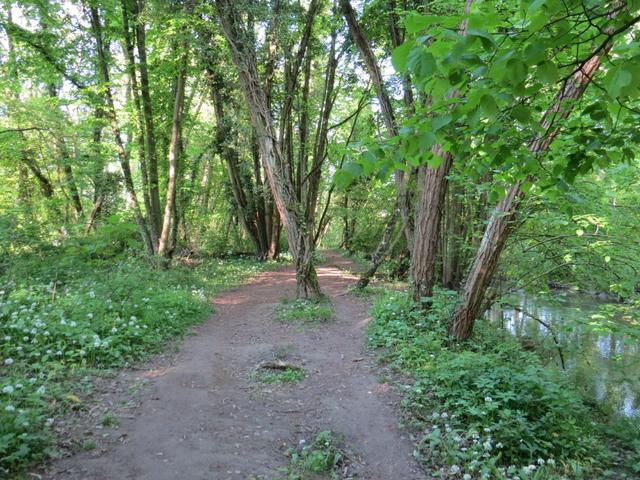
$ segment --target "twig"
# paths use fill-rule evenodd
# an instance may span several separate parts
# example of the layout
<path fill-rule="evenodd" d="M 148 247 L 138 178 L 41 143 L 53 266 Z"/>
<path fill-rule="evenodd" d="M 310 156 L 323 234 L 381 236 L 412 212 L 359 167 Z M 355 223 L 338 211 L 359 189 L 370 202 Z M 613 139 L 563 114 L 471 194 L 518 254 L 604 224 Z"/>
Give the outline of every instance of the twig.
<path fill-rule="evenodd" d="M 563 352 L 559 341 L 557 337 L 556 333 L 550 324 L 544 321 L 538 317 L 528 312 L 517 306 L 510 304 L 502 304 L 522 314 L 527 316 L 536 321 L 548 329 L 551 333 L 555 344 L 558 351 L 562 369 L 566 370 Z"/>

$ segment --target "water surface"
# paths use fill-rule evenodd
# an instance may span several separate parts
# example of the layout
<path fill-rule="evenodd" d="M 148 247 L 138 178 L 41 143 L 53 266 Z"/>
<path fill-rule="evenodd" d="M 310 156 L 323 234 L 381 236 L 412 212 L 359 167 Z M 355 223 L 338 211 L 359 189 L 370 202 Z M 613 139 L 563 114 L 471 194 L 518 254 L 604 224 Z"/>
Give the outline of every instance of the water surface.
<path fill-rule="evenodd" d="M 507 300 L 516 307 L 495 307 L 487 314 L 492 321 L 501 322 L 507 330 L 527 343 L 543 346 L 543 356 L 549 363 L 561 368 L 560 356 L 554 342 L 552 332 L 539 321 L 532 318 L 529 314 L 548 324 L 555 333 L 563 352 L 567 375 L 590 398 L 622 415 L 630 417 L 640 417 L 640 353 L 637 339 L 622 333 L 595 330 L 588 325 L 606 303 L 590 295 L 561 292 L 543 298 L 520 293 Z"/>

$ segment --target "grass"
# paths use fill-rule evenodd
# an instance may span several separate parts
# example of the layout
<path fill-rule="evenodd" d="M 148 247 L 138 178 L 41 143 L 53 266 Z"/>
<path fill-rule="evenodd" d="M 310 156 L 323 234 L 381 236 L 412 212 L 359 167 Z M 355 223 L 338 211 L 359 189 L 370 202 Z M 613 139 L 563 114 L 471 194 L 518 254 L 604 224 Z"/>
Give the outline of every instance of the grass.
<path fill-rule="evenodd" d="M 298 383 L 304 379 L 307 375 L 305 369 L 298 367 L 287 367 L 281 370 L 275 369 L 259 368 L 253 371 L 251 375 L 251 378 L 256 381 L 267 384 L 293 384 Z"/>
<path fill-rule="evenodd" d="M 331 302 L 326 296 L 318 300 L 302 299 L 289 300 L 284 298 L 276 308 L 275 313 L 277 321 L 288 322 L 317 323 L 327 322 L 334 319 L 334 310 Z"/>
<path fill-rule="evenodd" d="M 340 439 L 332 431 L 322 431 L 315 436 L 310 443 L 302 440 L 297 448 L 292 448 L 287 451 L 287 455 L 290 458 L 288 466 L 280 470 L 284 477 L 282 480 L 304 480 L 312 478 L 328 478 L 334 480 L 340 479 L 340 468 L 347 462 L 347 458 L 342 448 Z"/>
<path fill-rule="evenodd" d="M 84 380 L 94 374 L 108 373 L 109 369 L 127 366 L 162 350 L 168 341 L 179 339 L 194 325 L 206 319 L 211 312 L 210 300 L 216 293 L 242 283 L 255 274 L 271 267 L 271 263 L 262 263 L 240 258 L 223 260 L 207 258 L 190 265 L 177 264 L 166 270 L 155 269 L 133 251 L 112 246 L 114 242 L 120 244 L 118 232 L 107 232 L 106 236 L 86 239 L 57 247 L 48 246 L 11 258 L 0 277 L 0 411 L 0 475 L 19 472 L 31 465 L 56 455 L 53 430 L 57 417 L 73 409 L 82 408 L 91 389 Z"/>
<path fill-rule="evenodd" d="M 100 424 L 105 427 L 118 428 L 120 424 L 118 419 L 114 416 L 109 414 L 103 416 L 100 421 Z"/>

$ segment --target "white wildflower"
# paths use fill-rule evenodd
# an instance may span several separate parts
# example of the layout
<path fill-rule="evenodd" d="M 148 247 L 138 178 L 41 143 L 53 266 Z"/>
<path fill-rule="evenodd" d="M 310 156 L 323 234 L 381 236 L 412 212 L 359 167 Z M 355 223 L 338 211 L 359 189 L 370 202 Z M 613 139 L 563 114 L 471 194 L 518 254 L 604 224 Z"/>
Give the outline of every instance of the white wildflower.
<path fill-rule="evenodd" d="M 10 394 L 13 393 L 14 389 L 14 387 L 10 385 L 6 385 L 2 390 L 2 392 L 6 394 Z"/>
<path fill-rule="evenodd" d="M 5 407 L 5 411 L 10 412 L 11 412 L 15 411 L 15 407 L 12 405 L 8 405 Z"/>
<path fill-rule="evenodd" d="M 11 358 L 7 358 L 4 360 L 4 364 L 8 366 L 13 364 L 14 362 L 15 361 Z"/>

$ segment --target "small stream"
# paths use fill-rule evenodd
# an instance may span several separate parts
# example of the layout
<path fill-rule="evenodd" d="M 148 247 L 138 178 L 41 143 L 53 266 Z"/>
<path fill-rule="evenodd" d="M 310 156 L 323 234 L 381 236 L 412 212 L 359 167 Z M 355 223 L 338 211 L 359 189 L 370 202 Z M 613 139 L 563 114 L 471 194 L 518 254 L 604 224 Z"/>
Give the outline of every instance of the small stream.
<path fill-rule="evenodd" d="M 556 334 L 561 345 L 566 366 L 566 372 L 570 379 L 591 398 L 621 415 L 640 418 L 640 348 L 637 340 L 620 333 L 596 332 L 583 324 L 606 303 L 592 296 L 584 294 L 562 292 L 552 294 L 546 299 L 519 293 L 509 298 L 507 302 L 518 307 L 493 307 L 486 315 L 493 321 L 502 323 L 507 330 L 527 343 L 544 346 L 542 355 L 561 369 L 559 354 L 550 331 L 538 321 L 522 312 L 526 312 L 548 324 Z"/>

